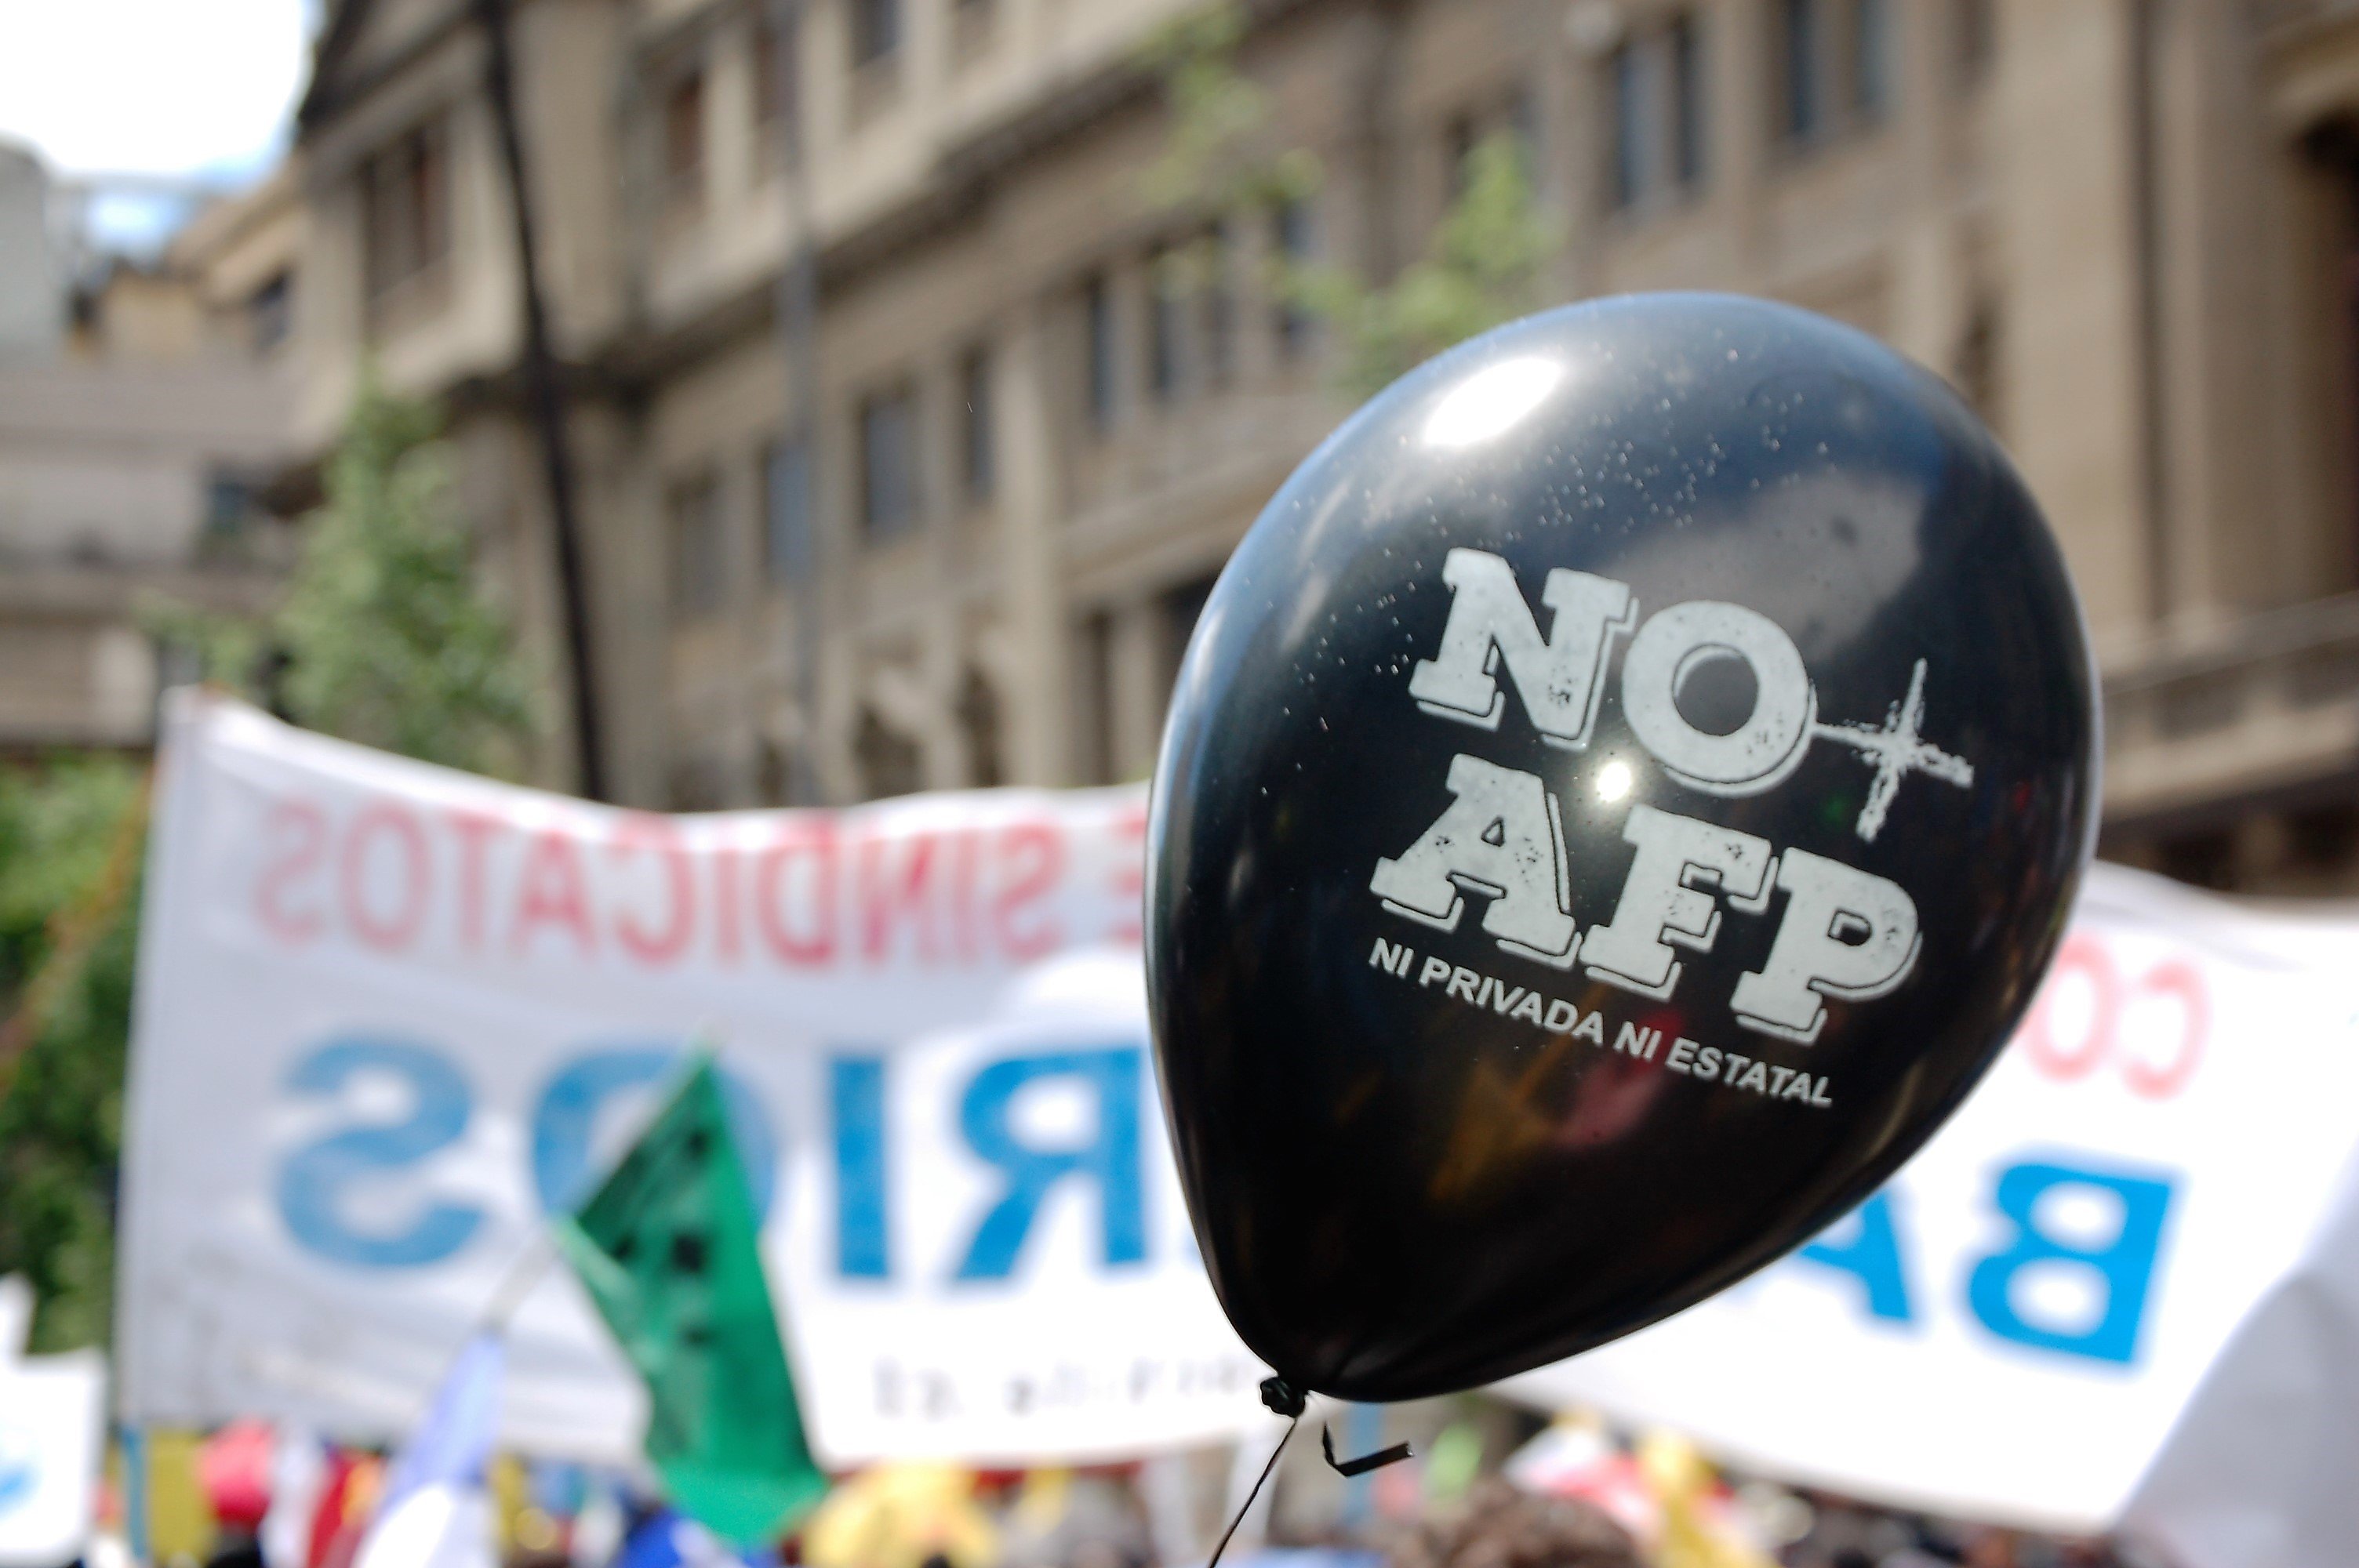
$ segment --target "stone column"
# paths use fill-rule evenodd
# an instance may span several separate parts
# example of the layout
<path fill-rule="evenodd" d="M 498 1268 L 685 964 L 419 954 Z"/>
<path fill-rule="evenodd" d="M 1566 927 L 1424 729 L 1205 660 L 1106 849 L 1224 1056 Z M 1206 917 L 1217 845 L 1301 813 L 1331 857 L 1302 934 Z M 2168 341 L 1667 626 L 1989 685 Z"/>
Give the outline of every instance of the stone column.
<path fill-rule="evenodd" d="M 2269 144 L 2253 129 L 2260 120 L 2250 21 L 2228 0 L 2190 0 L 2154 8 L 2150 126 L 2156 297 L 2152 309 L 2158 546 L 2167 555 L 2168 618 L 2174 623 L 2215 622 L 2264 604 L 2321 593 L 2295 495 L 2264 458 L 2271 378 L 2283 373 L 2254 346 L 2265 338 L 2268 265 L 2278 254 L 2268 239 Z"/>
<path fill-rule="evenodd" d="M 1897 56 L 1890 61 L 1896 134 L 1902 168 L 1903 213 L 1893 242 L 1891 305 L 1886 330 L 1894 345 L 1940 374 L 1951 375 L 1971 307 L 1954 194 L 1959 152 L 1959 76 L 1952 6 L 1920 4 L 1897 9 Z"/>
<path fill-rule="evenodd" d="M 1164 625 L 1159 602 L 1150 597 L 1127 603 L 1113 611 L 1108 712 L 1113 730 L 1108 749 L 1115 779 L 1143 779 L 1153 768 L 1166 704 L 1169 674 L 1165 668 Z"/>
<path fill-rule="evenodd" d="M 1771 97 L 1775 40 L 1768 0 L 1726 0 L 1704 15 L 1708 25 L 1705 39 L 1705 182 L 1708 200 L 1723 223 L 1743 278 L 1756 279 L 1762 271 L 1768 164 L 1778 153 Z"/>
<path fill-rule="evenodd" d="M 1607 205 L 1603 187 L 1607 154 L 1605 136 L 1610 113 L 1606 69 L 1599 51 L 1604 41 L 1603 13 L 1569 6 L 1541 6 L 1542 15 L 1557 18 L 1556 27 L 1539 37 L 1540 57 L 1553 63 L 1540 73 L 1539 107 L 1542 134 L 1549 146 L 1539 196 L 1561 213 L 1567 240 L 1555 268 L 1557 291 L 1566 298 L 1580 298 L 1598 291 L 1597 255 Z"/>
<path fill-rule="evenodd" d="M 2136 642 L 2149 630 L 2156 594 L 2146 509 L 2136 159 L 2131 120 L 2131 33 L 2124 0 L 2004 0 L 1998 11 L 1995 177 L 2007 309 L 1999 350 L 2015 458 L 2060 537 L 2100 652 Z"/>
<path fill-rule="evenodd" d="M 1003 616 L 1006 631 L 1007 764 L 1013 784 L 1063 785 L 1072 774 L 1071 644 L 1062 559 L 1062 477 L 1044 305 L 1027 301 L 998 347 L 994 364 Z"/>

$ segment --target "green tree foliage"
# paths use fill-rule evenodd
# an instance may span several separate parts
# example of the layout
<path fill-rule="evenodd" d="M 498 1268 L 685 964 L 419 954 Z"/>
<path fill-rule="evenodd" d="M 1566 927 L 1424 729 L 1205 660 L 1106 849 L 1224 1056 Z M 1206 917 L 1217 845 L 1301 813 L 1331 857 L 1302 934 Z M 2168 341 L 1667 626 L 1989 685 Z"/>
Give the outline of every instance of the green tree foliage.
<path fill-rule="evenodd" d="M 8 1087 L 0 1104 L 0 1274 L 24 1273 L 40 1303 L 33 1332 L 34 1348 L 44 1351 L 106 1341 L 113 1273 L 113 1214 L 124 1063 L 131 1001 L 136 923 L 132 889 L 145 815 L 144 783 L 137 765 L 117 757 L 60 758 L 45 768 L 0 774 L 0 995 L 7 999 L 7 1023 L 0 1026 L 0 1084 Z"/>
<path fill-rule="evenodd" d="M 146 824 L 144 773 L 126 759 L 91 754 L 0 773 L 0 1273 L 24 1272 L 38 1293 L 35 1345 L 46 1349 L 106 1342 L 111 1314 L 114 1206 L 137 924 L 137 876 Z M 164 610 L 154 618 L 158 634 L 194 650 L 209 676 L 278 708 L 307 727 L 429 761 L 485 772 L 514 772 L 536 730 L 537 687 L 516 654 L 507 618 L 477 589 L 467 535 L 452 514 L 447 459 L 430 410 L 365 388 L 327 466 L 324 503 L 307 521 L 302 551 L 280 605 L 258 622 Z"/>
<path fill-rule="evenodd" d="M 1314 265 L 1299 266 L 1285 283 L 1295 304 L 1335 326 L 1340 341 L 1334 380 L 1353 401 L 1363 400 L 1435 353 L 1538 308 L 1546 267 L 1561 243 L 1558 230 L 1534 199 L 1521 150 L 1511 135 L 1496 133 L 1478 143 L 1467 156 L 1460 193 L 1433 233 L 1426 254 L 1385 287 L 1370 287 L 1346 267 Z"/>
<path fill-rule="evenodd" d="M 1160 81 L 1172 124 L 1166 144 L 1141 180 L 1148 203 L 1159 209 L 1192 209 L 1220 216 L 1269 211 L 1285 202 L 1307 198 L 1317 189 L 1323 174 L 1315 153 L 1277 146 L 1267 95 L 1237 69 L 1237 55 L 1247 28 L 1243 5 L 1226 0 L 1180 15 L 1154 33 L 1144 49 L 1143 61 Z"/>
<path fill-rule="evenodd" d="M 1389 281 L 1371 281 L 1347 265 L 1273 254 L 1264 263 L 1270 293 L 1323 323 L 1335 341 L 1332 375 L 1338 390 L 1356 403 L 1430 356 L 1540 306 L 1548 265 L 1563 243 L 1560 226 L 1537 200 L 1522 149 L 1512 135 L 1499 132 L 1479 142 L 1467 155 L 1454 198 L 1421 258 Z M 1156 210 L 1211 218 L 1260 217 L 1316 194 L 1322 170 L 1314 153 L 1279 146 L 1266 93 L 1237 68 L 1247 20 L 1237 0 L 1223 1 L 1182 16 L 1158 33 L 1143 58 L 1160 81 L 1171 125 L 1162 153 L 1143 181 L 1142 194 Z M 1201 243 L 1172 252 L 1156 286 L 1173 293 L 1201 287 L 1208 278 L 1207 247 Z"/>
<path fill-rule="evenodd" d="M 538 687 L 516 651 L 508 618 L 478 589 L 469 536 L 454 518 L 450 495 L 450 462 L 432 408 L 364 384 L 338 447 L 326 466 L 324 503 L 306 520 L 302 552 L 288 592 L 275 613 L 260 623 L 179 614 L 162 618 L 164 633 L 196 648 L 208 676 L 271 705 L 307 728 L 411 757 L 472 771 L 515 773 L 539 719 Z"/>

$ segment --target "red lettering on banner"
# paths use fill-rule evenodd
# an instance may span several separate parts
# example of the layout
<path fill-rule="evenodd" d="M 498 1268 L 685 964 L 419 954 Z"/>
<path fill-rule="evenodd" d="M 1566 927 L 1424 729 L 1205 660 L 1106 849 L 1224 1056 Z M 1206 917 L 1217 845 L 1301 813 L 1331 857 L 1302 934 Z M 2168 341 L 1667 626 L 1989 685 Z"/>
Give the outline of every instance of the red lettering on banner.
<path fill-rule="evenodd" d="M 2212 1024 L 2208 988 L 2200 968 L 2183 958 L 2167 959 L 2125 983 L 2106 944 L 2092 936 L 2077 935 L 2067 939 L 2023 1029 L 2021 1038 L 2028 1061 L 2045 1076 L 2061 1083 L 2081 1079 L 2110 1061 L 2116 1061 L 2123 1085 L 2144 1098 L 2167 1100 L 2183 1090 L 2200 1065 Z M 2148 1059 L 2123 1050 L 2123 1020 L 2135 1004 L 2148 998 L 2176 1003 L 2182 1021 L 2178 1041 L 2163 1059 Z M 2089 1012 L 2085 1033 L 2070 1046 L 2057 1039 L 2055 1011 L 2060 990 L 2076 976 L 2090 988 Z"/>
<path fill-rule="evenodd" d="M 837 924 L 838 860 L 837 843 L 832 818 L 806 826 L 782 829 L 781 838 L 762 851 L 755 866 L 755 901 L 759 929 L 771 952 L 784 964 L 808 967 L 828 965 L 834 957 Z M 786 903 L 788 868 L 799 859 L 810 861 L 810 892 L 806 905 L 809 918 L 799 930 L 791 920 Z"/>
<path fill-rule="evenodd" d="M 1045 912 L 1027 925 L 1021 919 L 1026 911 L 1048 897 L 1062 872 L 1066 847 L 1057 827 L 1045 824 L 1024 824 L 1004 829 L 999 837 L 1000 863 L 1006 875 L 993 906 L 995 936 L 1008 957 L 1020 960 L 1039 957 L 1060 946 L 1060 935 L 1053 917 Z"/>
<path fill-rule="evenodd" d="M 693 925 L 694 883 L 690 859 L 670 821 L 654 814 L 634 814 L 625 817 L 608 848 L 611 858 L 620 860 L 648 849 L 661 857 L 668 884 L 668 914 L 658 931 L 641 925 L 628 909 L 620 910 L 613 919 L 617 940 L 625 952 L 643 962 L 662 966 L 679 958 L 690 941 Z"/>
<path fill-rule="evenodd" d="M 405 948 L 414 941 L 426 912 L 429 890 L 428 849 L 422 827 L 408 810 L 390 802 L 377 802 L 363 808 L 353 819 L 343 840 L 341 866 L 342 903 L 346 922 L 362 944 L 386 952 Z M 380 920 L 370 905 L 365 886 L 373 840 L 389 832 L 398 842 L 404 886 L 388 919 Z"/>
<path fill-rule="evenodd" d="M 1123 812 L 1109 824 L 1109 831 L 1114 842 L 1114 869 L 1112 878 L 1112 894 L 1120 912 L 1107 932 L 1110 940 L 1132 945 L 1141 941 L 1144 912 L 1145 841 L 1148 814 L 1143 806 Z"/>
<path fill-rule="evenodd" d="M 949 903 L 951 953 L 958 962 L 972 964 L 979 959 L 979 933 L 975 903 L 982 839 L 978 829 L 961 827 L 946 834 L 951 854 L 951 888 Z"/>
<path fill-rule="evenodd" d="M 595 946 L 579 847 L 573 838 L 550 828 L 535 833 L 520 878 L 518 907 L 509 946 L 517 954 L 527 949 L 538 928 L 547 925 L 571 931 L 578 950 L 588 955 Z"/>
<path fill-rule="evenodd" d="M 2184 1026 L 2179 1046 L 2166 1065 L 2158 1065 L 2135 1057 L 2124 1062 L 2123 1079 L 2132 1091 L 2148 1098 L 2162 1099 L 2175 1096 L 2191 1077 L 2201 1059 L 2211 1022 L 2208 992 L 2199 971 L 2184 960 L 2169 960 L 2158 966 L 2139 979 L 2136 989 L 2178 999 L 2184 1012 Z"/>
<path fill-rule="evenodd" d="M 711 858 L 713 874 L 715 928 L 715 956 L 719 962 L 733 964 L 739 958 L 742 947 L 742 925 L 738 848 L 734 842 L 718 845 Z"/>
<path fill-rule="evenodd" d="M 2063 943 L 2024 1030 L 2024 1045 L 2033 1064 L 2048 1076 L 2060 1081 L 2071 1081 L 2091 1073 L 2110 1052 L 2120 1005 L 2120 981 L 2108 949 L 2093 937 L 2074 934 Z M 2066 1049 L 2055 1038 L 2051 1015 L 2057 992 L 2069 975 L 2083 975 L 2092 993 L 2088 1029 L 2076 1049 Z"/>
<path fill-rule="evenodd" d="M 917 957 L 923 963 L 936 959 L 936 925 L 931 887 L 937 836 L 928 831 L 896 838 L 870 838 L 858 842 L 856 864 L 856 902 L 860 914 L 863 956 L 872 963 L 887 958 L 895 946 L 895 927 L 913 915 L 918 926 Z M 884 866 L 888 850 L 898 847 L 901 851 L 897 874 L 888 874 Z"/>
<path fill-rule="evenodd" d="M 458 931 L 461 946 L 469 952 L 481 951 L 484 935 L 486 852 L 492 835 L 507 830 L 509 824 L 498 816 L 462 807 L 446 811 L 444 818 L 458 839 Z"/>
<path fill-rule="evenodd" d="M 327 838 L 325 817 L 317 806 L 288 798 L 273 806 L 264 831 L 283 843 L 283 851 L 266 864 L 255 886 L 256 914 L 264 927 L 283 941 L 297 944 L 318 936 L 324 922 L 320 908 L 288 909 L 283 901 L 290 881 L 318 871 L 323 859 Z"/>

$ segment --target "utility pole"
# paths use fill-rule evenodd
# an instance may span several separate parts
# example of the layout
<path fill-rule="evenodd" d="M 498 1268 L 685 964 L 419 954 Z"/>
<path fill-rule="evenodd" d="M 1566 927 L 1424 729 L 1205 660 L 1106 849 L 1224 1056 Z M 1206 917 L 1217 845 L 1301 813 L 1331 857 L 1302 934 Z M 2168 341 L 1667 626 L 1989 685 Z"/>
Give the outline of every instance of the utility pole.
<path fill-rule="evenodd" d="M 608 798 L 585 558 L 574 494 L 562 387 L 551 347 L 539 272 L 532 199 L 515 95 L 509 0 L 474 0 L 474 10 L 486 42 L 486 87 L 506 168 L 518 255 L 524 319 L 523 371 L 527 406 L 537 433 L 549 494 L 556 549 L 580 790 L 592 801 Z"/>
<path fill-rule="evenodd" d="M 820 585 L 826 558 L 823 469 L 818 406 L 821 395 L 819 349 L 820 247 L 801 104 L 801 33 L 808 0 L 767 0 L 778 55 L 769 65 L 784 73 L 779 126 L 789 208 L 790 250 L 780 276 L 777 312 L 786 381 L 785 449 L 801 454 L 789 481 L 801 486 L 801 514 L 807 534 L 793 597 L 793 672 L 800 731 L 788 759 L 789 797 L 797 805 L 824 804 L 825 787 L 816 757 L 819 736 Z"/>

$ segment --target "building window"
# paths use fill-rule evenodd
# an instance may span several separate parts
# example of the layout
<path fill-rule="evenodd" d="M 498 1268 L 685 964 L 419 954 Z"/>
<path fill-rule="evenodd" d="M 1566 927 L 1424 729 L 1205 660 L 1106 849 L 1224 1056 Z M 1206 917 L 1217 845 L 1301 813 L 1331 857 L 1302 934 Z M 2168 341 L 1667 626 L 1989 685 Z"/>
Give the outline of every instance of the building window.
<path fill-rule="evenodd" d="M 1233 381 L 1234 365 L 1235 309 L 1230 277 L 1230 259 L 1225 231 L 1217 224 L 1208 229 L 1199 243 L 1202 270 L 1200 284 L 1201 342 L 1203 377 L 1208 389 L 1226 388 Z"/>
<path fill-rule="evenodd" d="M 1654 114 L 1648 89 L 1647 51 L 1638 43 L 1626 41 L 1614 49 L 1611 63 L 1614 129 L 1613 146 L 1615 204 L 1625 208 L 1636 205 L 1653 186 L 1651 164 Z"/>
<path fill-rule="evenodd" d="M 451 211 L 446 132 L 440 118 L 410 128 L 367 159 L 362 168 L 365 284 L 370 301 L 377 302 L 442 263 L 450 252 Z"/>
<path fill-rule="evenodd" d="M 1780 0 L 1777 52 L 1781 132 L 1791 144 L 1810 144 L 1844 130 L 1871 126 L 1885 118 L 1892 107 L 1892 11 L 1889 0 Z"/>
<path fill-rule="evenodd" d="M 1116 326 L 1110 286 L 1106 277 L 1102 274 L 1092 276 L 1083 286 L 1082 301 L 1085 362 L 1084 368 L 1085 408 L 1091 427 L 1101 432 L 1111 429 L 1117 413 L 1117 364 Z"/>
<path fill-rule="evenodd" d="M 1996 301 L 1987 297 L 1976 300 L 1960 340 L 1954 358 L 1953 381 L 1959 392 L 1986 425 L 1995 431 L 2004 430 L 2004 413 L 1999 375 L 1999 315 Z"/>
<path fill-rule="evenodd" d="M 1699 186 L 1704 175 L 1704 134 L 1701 42 L 1694 16 L 1682 11 L 1661 25 L 1625 39 L 1614 52 L 1610 64 L 1613 105 L 1612 185 L 1617 206 L 1638 206 Z"/>
<path fill-rule="evenodd" d="M 901 0 L 851 0 L 851 34 L 853 64 L 856 69 L 887 58 L 897 50 L 901 40 Z"/>
<path fill-rule="evenodd" d="M 1469 113 L 1452 115 L 1445 126 L 1443 139 L 1445 193 L 1447 200 L 1453 201 L 1464 195 L 1471 175 L 1470 163 L 1479 139 L 1475 117 Z"/>
<path fill-rule="evenodd" d="M 961 481 L 965 499 L 975 505 L 990 500 L 995 481 L 994 443 L 995 438 L 992 403 L 993 364 L 989 347 L 977 343 L 963 354 L 959 362 Z"/>
<path fill-rule="evenodd" d="M 795 32 L 781 23 L 766 4 L 756 23 L 754 41 L 756 118 L 766 148 L 794 134 L 790 117 L 797 95 L 798 51 Z"/>
<path fill-rule="evenodd" d="M 264 513 L 259 499 L 260 485 L 252 476 L 218 470 L 207 478 L 206 508 L 197 549 L 201 558 L 215 559 L 236 555 Z"/>
<path fill-rule="evenodd" d="M 864 709 L 854 742 L 855 760 L 861 775 L 864 798 L 879 799 L 916 793 L 925 787 L 923 752 L 917 741 L 886 725 L 873 709 Z"/>
<path fill-rule="evenodd" d="M 771 582 L 792 583 L 808 579 L 814 567 L 810 468 L 808 445 L 799 439 L 771 441 L 763 450 L 761 460 L 765 567 Z"/>
<path fill-rule="evenodd" d="M 1669 65 L 1674 173 L 1682 188 L 1692 189 L 1702 181 L 1705 165 L 1704 125 L 1704 90 L 1697 25 L 1692 15 L 1681 14 L 1667 28 Z"/>
<path fill-rule="evenodd" d="M 704 161 L 704 76 L 701 69 L 684 72 L 673 81 L 664 95 L 662 120 L 662 169 L 667 200 L 688 204 L 701 200 Z"/>
<path fill-rule="evenodd" d="M 974 787 L 996 787 L 1006 783 L 1000 707 L 995 689 L 980 670 L 969 668 L 957 702 L 957 719 L 966 745 L 968 783 Z"/>
<path fill-rule="evenodd" d="M 670 600 L 676 622 L 691 622 L 715 614 L 723 605 L 727 579 L 721 492 L 716 476 L 709 472 L 693 475 L 672 485 L 668 500 L 670 567 Z"/>
<path fill-rule="evenodd" d="M 959 57 L 962 59 L 979 51 L 989 38 L 996 8 L 996 0 L 953 0 L 951 13 L 953 43 Z"/>
<path fill-rule="evenodd" d="M 861 406 L 858 417 L 861 466 L 861 515 L 864 536 L 872 543 L 882 544 L 905 535 L 916 526 L 919 515 L 919 458 L 916 404 L 913 392 L 905 386 L 869 396 Z"/>
<path fill-rule="evenodd" d="M 1955 57 L 1961 80 L 1970 87 L 1987 78 L 1996 48 L 1996 21 L 1994 0 L 1953 0 Z"/>
<path fill-rule="evenodd" d="M 1890 94 L 1890 0 L 1852 0 L 1846 42 L 1848 49 L 1849 108 L 1855 123 L 1864 124 L 1881 120 L 1888 110 Z"/>
<path fill-rule="evenodd" d="M 1094 784 L 1116 783 L 1114 633 L 1113 617 L 1105 611 L 1088 614 L 1081 624 L 1080 698 L 1084 725 L 1082 740 L 1084 782 Z"/>
<path fill-rule="evenodd" d="M 682 812 L 700 812 L 720 810 L 727 805 L 723 769 L 718 759 L 706 751 L 699 750 L 677 760 L 669 770 L 669 790 L 672 810 Z"/>
<path fill-rule="evenodd" d="M 2347 802 L 2334 801 L 2289 813 L 2286 820 L 2288 858 L 2297 868 L 2307 871 L 2340 871 L 2349 866 L 2359 849 L 2359 808 Z"/>
<path fill-rule="evenodd" d="M 1310 317 L 1288 293 L 1289 279 L 1284 273 L 1310 261 L 1316 250 L 1314 215 L 1309 201 L 1299 198 L 1287 200 L 1277 208 L 1273 217 L 1273 244 L 1284 266 L 1278 284 L 1281 297 L 1274 311 L 1273 323 L 1280 354 L 1288 358 L 1300 354 L 1308 345 L 1311 324 Z"/>
<path fill-rule="evenodd" d="M 1210 576 L 1169 589 L 1160 596 L 1159 604 L 1165 640 L 1162 676 L 1166 683 L 1175 680 L 1189 643 L 1218 579 Z"/>
<path fill-rule="evenodd" d="M 2217 891 L 2230 891 L 2236 882 L 2235 842 L 2230 830 L 2223 827 L 2198 830 L 2164 840 L 2158 846 L 2158 869 L 2165 876 L 2190 884 Z"/>
<path fill-rule="evenodd" d="M 1780 0 L 1777 57 L 1780 72 L 1778 101 L 1783 114 L 1782 133 L 1791 141 L 1807 142 L 1823 134 L 1825 115 L 1821 95 L 1821 0 Z"/>
<path fill-rule="evenodd" d="M 259 354 L 268 354 L 287 340 L 292 326 L 292 273 L 282 269 L 269 277 L 247 298 L 246 314 L 253 349 Z"/>
<path fill-rule="evenodd" d="M 1157 252 L 1149 265 L 1148 368 L 1150 391 L 1158 402 L 1176 402 L 1184 394 L 1184 348 L 1190 304 L 1183 262 L 1176 252 L 1169 248 Z"/>

